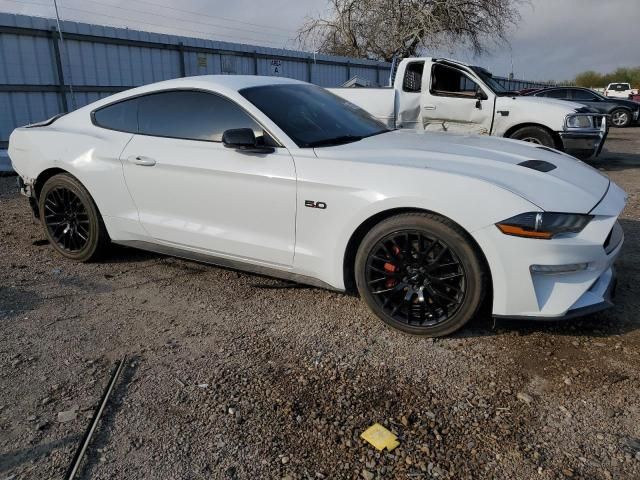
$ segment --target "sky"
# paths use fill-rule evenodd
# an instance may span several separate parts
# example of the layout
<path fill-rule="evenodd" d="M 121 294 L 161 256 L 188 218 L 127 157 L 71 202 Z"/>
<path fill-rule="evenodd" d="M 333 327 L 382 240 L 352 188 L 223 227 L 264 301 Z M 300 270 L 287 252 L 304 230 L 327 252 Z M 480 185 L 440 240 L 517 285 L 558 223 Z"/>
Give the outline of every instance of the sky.
<path fill-rule="evenodd" d="M 442 55 L 484 66 L 497 75 L 508 75 L 512 70 L 516 78 L 531 80 L 569 80 L 582 71 L 593 70 L 605 73 L 622 66 L 640 66 L 640 40 L 638 36 L 640 17 L 640 0 L 523 0 L 519 7 L 521 22 L 509 34 L 507 44 L 489 46 L 491 52 L 476 58 L 467 51 L 446 49 L 436 52 L 425 52 L 426 55 Z M 326 12 L 327 0 L 57 0 L 62 19 L 122 27 L 282 48 L 296 48 L 296 32 L 306 19 Z M 53 0 L 0 0 L 0 11 L 48 17 L 54 17 Z"/>

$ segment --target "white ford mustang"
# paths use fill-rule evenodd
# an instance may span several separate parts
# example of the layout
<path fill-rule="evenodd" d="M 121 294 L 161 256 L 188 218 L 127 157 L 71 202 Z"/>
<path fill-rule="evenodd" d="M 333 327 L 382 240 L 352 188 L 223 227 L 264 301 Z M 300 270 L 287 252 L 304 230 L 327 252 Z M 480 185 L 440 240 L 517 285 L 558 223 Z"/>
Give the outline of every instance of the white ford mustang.
<path fill-rule="evenodd" d="M 319 87 L 293 80 L 252 76 L 204 76 L 172 80 L 130 90 L 99 101 L 64 116 L 14 130 L 8 150 L 21 185 L 54 248 L 67 258 L 82 261 L 94 260 L 111 242 L 340 290 L 356 289 L 372 310 L 389 325 L 414 334 L 437 336 L 455 331 L 475 315 L 484 299 L 491 299 L 494 316 L 556 319 L 578 315 L 606 307 L 615 282 L 612 265 L 622 246 L 623 234 L 617 219 L 626 202 L 625 192 L 598 172 L 574 158 L 550 149 L 513 140 L 407 131 L 389 131 L 364 111 Z"/>

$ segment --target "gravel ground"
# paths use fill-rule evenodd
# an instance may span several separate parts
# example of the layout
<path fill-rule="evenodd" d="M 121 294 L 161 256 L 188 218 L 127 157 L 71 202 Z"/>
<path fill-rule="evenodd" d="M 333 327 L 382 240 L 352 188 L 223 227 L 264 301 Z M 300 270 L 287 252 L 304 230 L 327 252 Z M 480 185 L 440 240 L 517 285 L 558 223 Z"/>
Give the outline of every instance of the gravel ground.
<path fill-rule="evenodd" d="M 433 341 L 411 337 L 386 329 L 357 298 L 313 288 L 283 288 L 279 281 L 117 247 L 102 264 L 75 264 L 61 259 L 46 243 L 38 225 L 31 222 L 27 202 L 16 193 L 14 177 L 0 178 L 0 459 L 0 479 L 62 478 L 107 384 L 116 362 L 126 354 L 128 362 L 83 463 L 79 478 L 228 478 L 357 478 L 640 479 L 640 290 L 637 282 L 640 266 L 640 128 L 612 131 L 607 151 L 596 165 L 629 192 L 629 204 L 622 217 L 627 241 L 620 261 L 617 307 L 589 318 L 561 323 L 495 322 L 485 313 L 456 336 Z M 392 452 L 378 453 L 358 436 L 375 421 L 397 433 L 401 446 Z"/>

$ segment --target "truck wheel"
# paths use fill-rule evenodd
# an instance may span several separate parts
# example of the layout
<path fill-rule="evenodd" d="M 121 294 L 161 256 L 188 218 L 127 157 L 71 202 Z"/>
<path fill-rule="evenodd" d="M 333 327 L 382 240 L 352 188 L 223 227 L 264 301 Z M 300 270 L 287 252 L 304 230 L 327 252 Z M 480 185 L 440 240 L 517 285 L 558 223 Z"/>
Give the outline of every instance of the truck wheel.
<path fill-rule="evenodd" d="M 449 334 L 459 329 L 477 313 L 485 295 L 487 273 L 479 254 L 466 232 L 448 219 L 430 213 L 410 213 L 393 216 L 379 223 L 368 232 L 358 249 L 355 261 L 356 284 L 361 297 L 375 314 L 389 326 L 413 335 L 435 337 Z"/>
<path fill-rule="evenodd" d="M 624 109 L 616 109 L 611 112 L 611 121 L 614 127 L 623 128 L 628 127 L 631 122 L 631 116 L 630 112 Z"/>
<path fill-rule="evenodd" d="M 518 129 L 511 134 L 509 138 L 533 143 L 556 149 L 556 145 L 553 137 L 549 131 L 541 127 L 535 126 L 527 126 Z"/>

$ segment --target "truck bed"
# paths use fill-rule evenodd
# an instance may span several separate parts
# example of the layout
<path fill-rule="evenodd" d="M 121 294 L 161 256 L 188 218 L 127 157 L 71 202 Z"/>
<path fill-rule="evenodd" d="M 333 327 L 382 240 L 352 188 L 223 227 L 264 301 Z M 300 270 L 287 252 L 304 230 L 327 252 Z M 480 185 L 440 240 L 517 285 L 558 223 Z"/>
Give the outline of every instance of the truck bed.
<path fill-rule="evenodd" d="M 330 88 L 328 90 L 344 98 L 365 110 L 384 123 L 388 128 L 395 128 L 395 91 L 392 87 L 374 88 L 357 88 Z"/>

